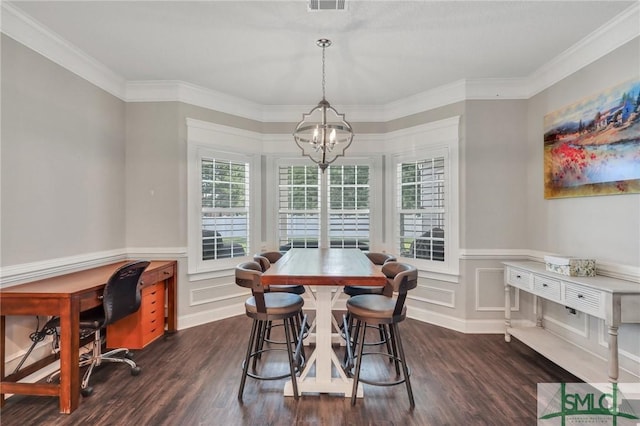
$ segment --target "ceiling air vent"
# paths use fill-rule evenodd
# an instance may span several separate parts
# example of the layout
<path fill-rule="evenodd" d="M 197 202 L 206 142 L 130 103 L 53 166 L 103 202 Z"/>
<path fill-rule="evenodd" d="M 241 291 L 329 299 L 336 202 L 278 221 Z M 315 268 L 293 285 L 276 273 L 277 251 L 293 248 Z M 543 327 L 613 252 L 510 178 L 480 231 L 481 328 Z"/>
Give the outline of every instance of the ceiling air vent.
<path fill-rule="evenodd" d="M 342 10 L 346 10 L 346 0 L 309 0 L 309 11 Z"/>

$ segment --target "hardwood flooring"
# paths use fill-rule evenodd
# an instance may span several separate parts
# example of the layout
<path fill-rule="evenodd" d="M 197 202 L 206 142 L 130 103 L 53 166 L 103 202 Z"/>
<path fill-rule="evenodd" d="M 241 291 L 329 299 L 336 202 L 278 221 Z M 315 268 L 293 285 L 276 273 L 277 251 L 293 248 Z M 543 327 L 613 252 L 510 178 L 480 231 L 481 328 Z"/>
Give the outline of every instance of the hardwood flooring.
<path fill-rule="evenodd" d="M 502 335 L 476 335 L 464 334 L 409 319 L 399 324 L 412 374 L 411 378 L 416 404 L 415 410 L 410 411 L 405 385 L 386 387 L 364 386 L 365 397 L 352 407 L 348 398 L 332 395 L 304 395 L 298 401 L 282 395 L 283 381 L 258 381 L 248 378 L 242 403 L 237 398 L 241 367 L 251 323 L 247 317 L 240 316 L 180 331 L 170 337 L 158 340 L 136 354 L 135 359 L 143 372 L 134 378 L 123 365 L 106 364 L 95 372 L 92 381 L 94 392 L 91 397 L 81 399 L 80 407 L 70 415 L 58 414 L 58 398 L 49 397 L 15 396 L 9 399 L 0 413 L 1 426 L 56 425 L 225 425 L 298 425 L 302 426 L 347 425 L 424 425 L 536 425 L 536 383 L 541 382 L 580 382 L 576 378 L 514 339 L 506 344 Z M 362 374 L 380 374 L 388 368 L 389 362 L 370 355 L 365 358 Z M 276 358 L 287 353 L 280 352 L 265 359 L 276 368 L 285 368 Z"/>

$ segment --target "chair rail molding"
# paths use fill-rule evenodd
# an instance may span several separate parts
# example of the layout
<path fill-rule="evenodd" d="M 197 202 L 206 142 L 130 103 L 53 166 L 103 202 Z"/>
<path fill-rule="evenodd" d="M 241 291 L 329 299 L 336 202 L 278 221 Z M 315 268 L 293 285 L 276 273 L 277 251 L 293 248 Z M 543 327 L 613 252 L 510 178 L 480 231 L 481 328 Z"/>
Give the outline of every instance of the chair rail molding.
<path fill-rule="evenodd" d="M 135 257 L 143 257 L 150 260 L 177 259 L 186 257 L 186 247 L 154 247 L 152 248 L 126 248 L 103 251 L 50 259 L 7 266 L 0 268 L 0 288 L 8 287 L 22 283 L 79 271 L 108 264 Z"/>

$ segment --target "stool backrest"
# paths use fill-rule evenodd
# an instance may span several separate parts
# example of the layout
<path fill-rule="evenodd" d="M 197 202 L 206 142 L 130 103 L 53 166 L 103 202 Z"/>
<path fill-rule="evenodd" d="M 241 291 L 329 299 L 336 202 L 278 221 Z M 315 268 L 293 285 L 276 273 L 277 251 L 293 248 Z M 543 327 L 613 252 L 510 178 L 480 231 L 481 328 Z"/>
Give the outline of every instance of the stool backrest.
<path fill-rule="evenodd" d="M 266 312 L 266 306 L 264 296 L 265 289 L 261 283 L 262 267 L 256 262 L 250 261 L 248 262 L 244 262 L 236 266 L 235 273 L 236 284 L 242 287 L 250 288 L 255 299 L 256 305 L 258 312 Z"/>
<path fill-rule="evenodd" d="M 261 266 L 261 271 L 264 272 L 270 268 L 271 264 L 270 260 L 268 258 L 261 255 L 255 255 L 253 259 L 255 260 L 253 261 L 257 263 Z"/>
<path fill-rule="evenodd" d="M 387 262 L 393 261 L 397 261 L 396 257 L 392 255 L 384 253 L 372 252 L 370 252 L 365 255 L 370 259 L 370 261 L 376 265 L 383 265 Z"/>
<path fill-rule="evenodd" d="M 398 315 L 402 312 L 408 290 L 414 289 L 417 285 L 417 269 L 413 266 L 405 263 L 395 262 L 394 261 L 383 264 L 382 271 L 387 278 L 387 284 L 385 287 L 385 295 L 390 297 L 392 292 L 397 292 L 398 296 L 396 300 L 396 305 L 394 309 L 394 315 Z"/>
<path fill-rule="evenodd" d="M 258 255 L 268 259 L 271 264 L 276 263 L 283 255 L 283 254 L 277 251 L 266 251 L 268 252 L 263 252 Z"/>

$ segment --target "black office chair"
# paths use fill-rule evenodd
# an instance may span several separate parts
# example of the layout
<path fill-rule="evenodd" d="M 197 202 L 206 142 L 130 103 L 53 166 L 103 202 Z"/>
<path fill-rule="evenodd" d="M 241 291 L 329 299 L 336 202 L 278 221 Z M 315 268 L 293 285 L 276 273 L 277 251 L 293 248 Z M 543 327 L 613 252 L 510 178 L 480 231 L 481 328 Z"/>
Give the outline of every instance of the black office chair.
<path fill-rule="evenodd" d="M 262 269 L 257 262 L 245 262 L 238 265 L 235 270 L 236 285 L 251 289 L 253 295 L 247 299 L 245 303 L 246 315 L 253 320 L 251 332 L 244 361 L 242 366 L 243 370 L 238 396 L 238 400 L 242 399 L 247 376 L 260 380 L 273 380 L 280 379 L 290 376 L 292 381 L 294 397 L 298 400 L 298 393 L 296 375 L 304 367 L 305 361 L 304 349 L 302 345 L 302 336 L 306 322 L 306 315 L 300 327 L 295 325 L 294 320 L 300 313 L 304 304 L 302 297 L 296 294 L 284 292 L 267 293 L 261 282 Z M 281 351 L 285 349 L 279 348 L 263 349 L 263 343 L 259 331 L 264 329 L 263 323 L 282 320 L 284 326 L 286 349 L 288 355 L 289 373 L 268 375 L 259 373 L 257 369 L 257 361 L 263 353 L 271 351 Z M 249 364 L 252 360 L 252 368 L 249 372 Z"/>
<path fill-rule="evenodd" d="M 127 348 L 119 348 L 102 353 L 101 329 L 137 311 L 141 304 L 141 295 L 140 282 L 142 274 L 151 262 L 145 261 L 134 261 L 126 264 L 116 270 L 109 279 L 103 291 L 102 300 L 102 306 L 80 313 L 80 329 L 94 331 L 94 337 L 93 350 L 91 356 L 81 360 L 80 367 L 89 366 L 83 377 L 81 385 L 81 394 L 86 397 L 92 394 L 93 388 L 89 386 L 89 381 L 94 368 L 105 362 L 125 363 L 131 367 L 131 375 L 136 376 L 142 371 L 131 359 L 132 354 Z M 59 327 L 59 318 L 54 318 L 48 323 L 52 326 Z M 51 382 L 60 373 L 57 371 L 48 377 L 47 382 Z M 124 357 L 115 357 L 120 353 Z"/>
<path fill-rule="evenodd" d="M 385 293 L 390 294 L 397 292 L 396 298 L 373 294 L 354 296 L 347 301 L 347 307 L 348 313 L 355 322 L 354 336 L 350 336 L 350 330 L 345 324 L 345 329 L 347 336 L 347 346 L 348 360 L 345 366 L 346 373 L 353 376 L 353 385 L 351 405 L 355 405 L 358 382 L 381 386 L 390 386 L 405 383 L 408 392 L 411 408 L 415 407 L 414 399 L 409 376 L 410 376 L 399 331 L 398 324 L 406 318 L 406 310 L 405 302 L 408 290 L 415 288 L 417 284 L 417 270 L 414 266 L 397 262 L 388 262 L 383 266 L 382 271 L 387 278 Z M 363 356 L 373 354 L 387 357 L 395 364 L 396 379 L 387 381 L 376 381 L 360 377 Z M 391 353 L 375 352 L 363 352 L 365 332 L 367 324 L 380 325 L 388 325 L 390 330 Z M 342 320 L 346 324 L 346 314 Z M 357 355 L 353 354 L 357 347 Z M 353 370 L 355 359 L 355 373 Z M 399 369 L 402 365 L 402 373 Z"/>

